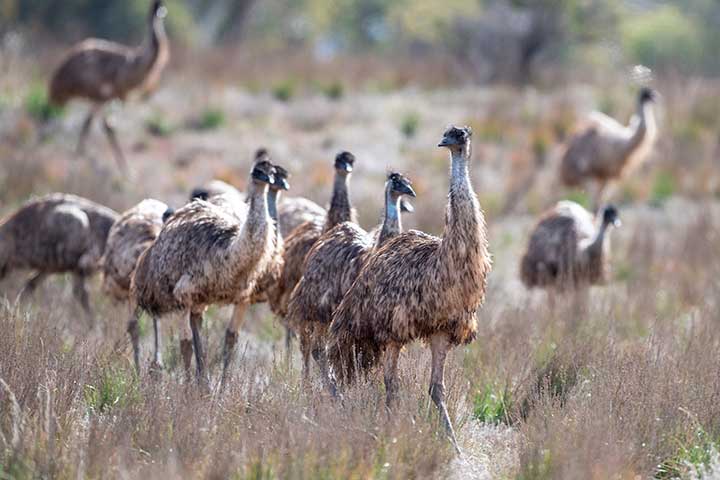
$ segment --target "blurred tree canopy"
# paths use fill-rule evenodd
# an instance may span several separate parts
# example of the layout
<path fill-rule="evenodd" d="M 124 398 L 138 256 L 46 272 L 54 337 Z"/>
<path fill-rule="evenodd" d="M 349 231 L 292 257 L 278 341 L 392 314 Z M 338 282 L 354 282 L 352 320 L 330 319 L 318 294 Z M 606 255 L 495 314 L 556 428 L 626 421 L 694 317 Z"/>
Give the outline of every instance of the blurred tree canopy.
<path fill-rule="evenodd" d="M 218 43 L 233 44 L 248 39 L 256 46 L 308 48 L 322 56 L 371 51 L 437 52 L 449 55 L 481 81 L 508 81 L 521 83 L 530 82 L 537 67 L 564 65 L 580 66 L 587 61 L 629 64 L 642 63 L 656 70 L 706 74 L 720 74 L 720 65 L 716 53 L 720 47 L 720 0 L 351 0 L 166 0 L 169 9 L 168 26 L 174 40 L 191 44 L 210 45 Z M 90 35 L 121 40 L 137 39 L 144 30 L 149 0 L 0 0 L 0 33 L 18 29 L 36 32 L 68 42 Z"/>

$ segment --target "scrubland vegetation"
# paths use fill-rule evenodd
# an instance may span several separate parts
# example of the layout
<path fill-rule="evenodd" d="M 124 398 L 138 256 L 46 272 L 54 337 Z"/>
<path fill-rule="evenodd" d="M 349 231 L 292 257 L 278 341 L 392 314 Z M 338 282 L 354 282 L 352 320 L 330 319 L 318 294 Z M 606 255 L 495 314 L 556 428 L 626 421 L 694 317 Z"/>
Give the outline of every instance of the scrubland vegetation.
<path fill-rule="evenodd" d="M 218 25 L 213 48 L 201 46 L 205 35 L 192 13 L 196 2 L 168 2 L 174 60 L 158 92 L 146 102 L 112 106 L 135 178 L 129 182 L 115 172 L 110 151 L 98 130 L 90 138 L 87 158 L 76 158 L 73 147 L 86 107 L 74 104 L 60 111 L 46 103 L 45 80 L 62 50 L 50 47 L 37 54 L 26 45 L 36 35 L 76 40 L 86 34 L 133 38 L 137 31 L 109 19 L 124 18 L 141 30 L 145 9 L 143 1 L 118 14 L 92 10 L 92 2 L 70 2 L 65 13 L 78 19 L 69 33 L 40 15 L 53 15 L 52 2 L 0 2 L 3 39 L 0 56 L 0 219 L 33 195 L 56 191 L 76 193 L 121 211 L 150 196 L 180 207 L 191 188 L 215 177 L 244 188 L 255 148 L 266 146 L 276 162 L 291 170 L 291 193 L 327 203 L 335 152 L 346 148 L 357 156 L 351 194 L 363 227 L 377 224 L 386 169 L 400 169 L 414 180 L 416 213 L 404 217 L 405 227 L 440 233 L 447 193 L 447 157 L 435 145 L 448 123 L 472 126 L 475 152 L 470 171 L 488 222 L 494 264 L 476 342 L 451 352 L 446 375 L 448 403 L 464 455 L 456 457 L 427 394 L 430 356 L 419 344 L 408 349 L 400 360 L 400 403 L 389 416 L 380 374 L 346 391 L 341 402 L 327 396 L 319 381 L 308 390 L 301 388 L 298 353 L 289 369 L 285 367 L 283 329 L 264 306 L 254 307 L 244 325 L 230 388 L 207 395 L 184 379 L 178 345 L 180 319 L 163 320 L 165 373 L 159 380 L 135 374 L 126 326 L 128 310 L 102 296 L 97 278 L 90 288 L 97 319 L 90 329 L 72 298 L 70 278 L 52 278 L 27 302 L 17 298 L 26 275 L 18 273 L 0 283 L 0 466 L 2 478 L 410 478 L 621 478 L 716 478 L 720 473 L 720 260 L 716 254 L 720 240 L 720 84 L 712 46 L 718 43 L 714 2 L 653 2 L 643 11 L 633 2 L 588 2 L 596 9 L 582 10 L 583 2 L 541 2 L 561 5 L 547 48 L 524 77 L 521 69 L 492 76 L 469 56 L 454 56 L 456 44 L 443 28 L 463 33 L 462 22 L 432 1 L 427 14 L 439 30 L 414 25 L 413 2 L 370 2 L 388 27 L 382 40 L 338 20 L 363 2 L 337 2 L 339 10 L 321 8 L 323 2 L 301 1 L 302 49 L 267 41 L 282 28 L 267 20 L 291 7 L 282 2 L 260 2 L 249 10 L 240 47 L 231 46 L 235 34 Z M 612 273 L 609 285 L 592 288 L 586 310 L 577 310 L 571 298 L 549 311 L 543 292 L 526 292 L 518 277 L 518 261 L 537 215 L 561 198 L 589 203 L 587 191 L 563 191 L 557 181 L 557 166 L 564 144 L 588 111 L 596 108 L 625 122 L 633 111 L 637 86 L 630 66 L 639 62 L 653 67 L 652 86 L 659 91 L 659 141 L 649 162 L 612 193 L 624 225 L 613 233 Z M 230 309 L 211 307 L 205 327 L 213 385 L 219 380 L 223 332 Z M 441 2 L 474 25 L 477 2 Z M 326 37 L 340 38 L 330 57 L 319 60 L 314 48 Z M 145 353 L 150 350 L 152 323 L 143 317 L 141 330 Z M 516 9 L 532 11 L 530 2 L 511 2 Z M 620 61 L 607 52 L 622 50 Z"/>

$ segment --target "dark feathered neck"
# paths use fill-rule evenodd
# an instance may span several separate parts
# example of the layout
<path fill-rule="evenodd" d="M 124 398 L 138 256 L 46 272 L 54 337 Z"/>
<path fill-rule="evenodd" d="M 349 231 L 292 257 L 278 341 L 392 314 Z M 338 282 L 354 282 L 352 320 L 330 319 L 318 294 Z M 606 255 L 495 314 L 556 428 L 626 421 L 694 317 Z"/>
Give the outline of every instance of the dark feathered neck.
<path fill-rule="evenodd" d="M 277 206 L 281 195 L 280 191 L 275 189 L 269 189 L 267 196 L 268 213 L 273 222 L 274 226 L 276 230 L 276 235 L 279 236 L 280 234 Z"/>
<path fill-rule="evenodd" d="M 349 180 L 350 174 L 344 175 L 336 172 L 335 176 L 331 201 L 323 231 L 327 231 L 339 224 L 346 221 L 353 221 L 352 216 L 352 210 L 349 197 Z"/>

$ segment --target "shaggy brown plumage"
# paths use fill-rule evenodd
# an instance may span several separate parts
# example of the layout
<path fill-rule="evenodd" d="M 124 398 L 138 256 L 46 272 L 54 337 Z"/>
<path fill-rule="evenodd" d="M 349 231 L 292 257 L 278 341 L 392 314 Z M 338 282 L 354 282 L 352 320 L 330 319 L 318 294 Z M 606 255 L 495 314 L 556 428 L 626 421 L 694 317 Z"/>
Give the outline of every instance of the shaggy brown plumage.
<path fill-rule="evenodd" d="M 303 360 L 303 369 L 305 382 L 309 379 L 309 360 L 311 352 L 321 369 L 323 379 L 327 378 L 324 351 L 325 334 L 332 318 L 333 313 L 352 284 L 371 252 L 402 231 L 400 215 L 400 203 L 402 195 L 416 196 L 409 180 L 398 173 L 392 173 L 388 176 L 384 194 L 385 200 L 383 219 L 376 239 L 353 222 L 343 222 L 322 235 L 306 256 L 303 276 L 293 291 L 290 299 L 287 320 L 288 325 L 299 333 Z M 330 385 L 330 389 L 334 394 L 334 386 Z"/>
<path fill-rule="evenodd" d="M 599 112 L 592 113 L 586 126 L 571 138 L 560 165 L 560 179 L 566 185 L 572 187 L 579 186 L 590 179 L 598 183 L 593 202 L 593 210 L 596 212 L 602 202 L 607 184 L 612 181 L 621 179 L 639 167 L 648 157 L 657 136 L 657 131 L 653 108 L 655 93 L 647 88 L 642 88 L 638 96 L 637 113 L 628 126 L 622 125 L 612 118 Z"/>
<path fill-rule="evenodd" d="M 337 376 L 347 383 L 354 379 L 355 353 L 360 366 L 366 371 L 378 363 L 384 354 L 384 361 L 387 401 L 390 406 L 397 392 L 397 359 L 402 346 L 417 339 L 429 342 L 433 358 L 430 394 L 439 410 L 448 434 L 456 447 L 455 436 L 444 402 L 444 365 L 447 352 L 453 346 L 473 341 L 476 333 L 476 313 L 484 299 L 487 277 L 491 267 L 484 217 L 471 184 L 468 169 L 471 150 L 471 132 L 469 128 L 450 127 L 438 146 L 450 148 L 452 163 L 449 196 L 443 237 L 439 238 L 416 231 L 402 233 L 393 238 L 368 258 L 366 264 L 334 313 L 329 335 L 328 354 Z"/>
<path fill-rule="evenodd" d="M 110 230 L 102 263 L 103 275 L 103 290 L 117 301 L 128 301 L 132 275 L 139 257 L 156 239 L 163 225 L 163 218 L 170 209 L 165 203 L 152 199 L 146 199 L 135 206 L 122 213 Z"/>
<path fill-rule="evenodd" d="M 137 90 L 146 94 L 155 89 L 159 81 L 161 74 L 169 59 L 169 47 L 163 24 L 166 11 L 161 0 L 153 0 L 149 14 L 149 36 L 142 45 L 134 48 L 100 39 L 88 39 L 74 46 L 54 73 L 50 81 L 49 90 L 49 98 L 54 104 L 62 105 L 74 98 L 81 98 L 92 102 L 90 111 L 83 125 L 77 147 L 79 153 L 83 154 L 85 141 L 90 129 L 94 118 L 108 101 L 116 99 L 124 101 L 130 92 Z M 113 127 L 105 116 L 103 117 L 104 128 L 118 163 L 123 170 L 128 168 Z"/>
<path fill-rule="evenodd" d="M 354 156 L 348 152 L 342 152 L 336 156 L 334 167 L 336 171 L 330 207 L 322 224 L 311 221 L 305 222 L 295 229 L 284 241 L 285 252 L 283 256 L 284 264 L 277 288 L 270 300 L 270 306 L 273 312 L 281 318 L 286 318 L 290 295 L 302 276 L 304 262 L 307 254 L 323 233 L 338 224 L 347 221 L 355 222 L 355 216 L 350 203 L 348 188 L 349 179 L 354 165 Z"/>
<path fill-rule="evenodd" d="M 561 201 L 541 218 L 530 235 L 527 248 L 520 263 L 520 277 L 527 288 L 539 287 L 561 291 L 604 282 L 606 278 L 609 244 L 607 229 L 610 225 L 619 226 L 617 210 L 611 205 L 604 208 L 599 225 L 596 225 L 593 215 L 575 202 Z"/>
<path fill-rule="evenodd" d="M 66 194 L 52 194 L 30 200 L 0 224 L 0 279 L 12 271 L 18 269 L 29 269 L 37 272 L 24 289 L 24 295 L 32 293 L 49 274 L 69 272 L 73 274 L 74 284 L 73 292 L 88 316 L 92 316 L 84 280 L 99 269 L 110 229 L 118 217 L 117 213 L 108 208 L 83 198 Z"/>
<path fill-rule="evenodd" d="M 272 260 L 276 241 L 275 229 L 267 207 L 267 186 L 273 182 L 273 166 L 265 160 L 256 163 L 252 169 L 248 204 L 242 203 L 235 212 L 229 212 L 225 207 L 201 200 L 194 201 L 176 211 L 165 225 L 157 239 L 140 257 L 131 286 L 131 295 L 137 307 L 151 314 L 156 325 L 159 317 L 177 311 L 189 311 L 198 378 L 202 382 L 207 382 L 205 375 L 205 358 L 199 331 L 204 310 L 209 304 L 247 304 L 259 278 Z M 237 332 L 237 320 L 234 315 L 227 329 L 224 356 L 226 370 L 234 349 Z M 129 328 L 134 345 L 136 365 L 139 369 L 139 356 L 136 318 L 132 318 Z M 156 343 L 156 363 L 159 363 L 158 345 Z"/>

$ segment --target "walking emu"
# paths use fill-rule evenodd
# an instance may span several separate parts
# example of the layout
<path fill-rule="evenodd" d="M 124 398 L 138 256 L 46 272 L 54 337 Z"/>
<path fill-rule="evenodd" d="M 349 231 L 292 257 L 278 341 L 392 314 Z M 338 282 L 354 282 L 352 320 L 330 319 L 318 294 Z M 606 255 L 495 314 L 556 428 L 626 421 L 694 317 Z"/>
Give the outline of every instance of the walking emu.
<path fill-rule="evenodd" d="M 451 127 L 445 133 L 439 146 L 450 149 L 451 159 L 450 187 L 443 237 L 439 238 L 416 231 L 402 233 L 391 239 L 370 257 L 334 314 L 329 334 L 328 354 L 335 371 L 344 382 L 352 382 L 355 378 L 352 351 L 356 352 L 359 366 L 366 372 L 382 360 L 384 364 L 387 402 L 391 407 L 398 390 L 398 358 L 402 346 L 417 339 L 427 340 L 432 354 L 432 369 L 429 393 L 438 409 L 447 432 L 454 446 L 458 449 L 453 428 L 445 404 L 444 370 L 446 355 L 451 347 L 472 341 L 477 333 L 476 312 L 484 300 L 487 276 L 491 268 L 484 217 L 471 184 L 468 168 L 471 155 L 471 129 Z"/>
<path fill-rule="evenodd" d="M 49 97 L 52 103 L 62 105 L 75 98 L 81 98 L 91 102 L 90 110 L 83 124 L 77 146 L 78 155 L 84 154 L 85 142 L 95 117 L 100 113 L 106 103 L 116 99 L 124 101 L 130 92 L 138 90 L 147 94 L 156 88 L 161 74 L 169 59 L 169 47 L 163 24 L 167 11 L 161 0 L 154 0 L 149 11 L 149 35 L 140 46 L 134 48 L 100 39 L 87 39 L 74 46 L 54 73 L 51 79 L 49 89 Z M 107 116 L 103 115 L 103 126 L 119 167 L 127 172 L 128 166 L 112 125 Z"/>
<path fill-rule="evenodd" d="M 594 180 L 597 184 L 592 207 L 596 212 L 603 201 L 606 188 L 609 182 L 623 178 L 636 169 L 647 159 L 657 136 L 657 131 L 653 107 L 656 96 L 654 91 L 646 87 L 641 89 L 638 96 L 637 113 L 631 120 L 629 126 L 624 126 L 611 117 L 599 112 L 593 112 L 590 116 L 588 126 L 572 137 L 561 162 L 560 171 L 560 178 L 565 185 L 570 187 L 579 186 L 587 180 Z"/>
<path fill-rule="evenodd" d="M 309 379 L 309 361 L 311 353 L 320 367 L 323 380 L 328 380 L 324 347 L 327 329 L 331 323 L 333 313 L 356 278 L 360 270 L 373 251 L 379 248 L 388 240 L 401 232 L 400 206 L 402 195 L 416 196 L 410 181 L 399 173 L 391 173 L 387 178 L 384 195 L 385 200 L 383 220 L 376 238 L 352 222 L 343 222 L 322 235 L 306 256 L 303 276 L 291 295 L 287 319 L 288 324 L 299 334 L 303 361 L 303 377 L 306 383 Z M 330 391 L 334 394 L 334 386 L 329 384 Z"/>
<path fill-rule="evenodd" d="M 554 291 L 562 291 L 605 282 L 608 256 L 610 245 L 607 236 L 608 227 L 621 225 L 615 206 L 608 206 L 603 209 L 599 225 L 595 224 L 593 215 L 577 203 L 569 201 L 561 201 L 541 218 L 531 233 L 526 251 L 522 258 L 520 266 L 520 277 L 527 288 L 538 287 L 548 289 L 552 306 Z"/>
<path fill-rule="evenodd" d="M 66 194 L 53 194 L 28 201 L 0 224 L 0 280 L 11 271 L 17 269 L 30 269 L 38 272 L 27 282 L 22 295 L 31 295 L 49 274 L 69 272 L 73 274 L 73 294 L 90 319 L 92 315 L 85 279 L 99 269 L 110 229 L 118 217 L 117 213 L 108 208 L 83 198 Z"/>
<path fill-rule="evenodd" d="M 230 304 L 239 305 L 248 302 L 258 280 L 272 260 L 276 239 L 273 223 L 269 215 L 267 203 L 268 186 L 274 182 L 273 167 L 266 159 L 253 164 L 249 189 L 249 203 L 238 204 L 242 209 L 235 212 L 202 200 L 193 201 L 176 211 L 164 226 L 155 242 L 142 254 L 138 262 L 131 286 L 131 294 L 135 307 L 128 328 L 133 343 L 135 365 L 139 370 L 139 334 L 137 320 L 139 309 L 145 310 L 153 317 L 155 332 L 155 364 L 161 365 L 159 348 L 158 321 L 160 317 L 173 312 L 189 312 L 198 381 L 207 385 L 205 354 L 200 333 L 204 310 L 211 304 Z M 236 332 L 234 316 L 226 334 L 225 359 L 233 353 L 228 337 Z"/>

